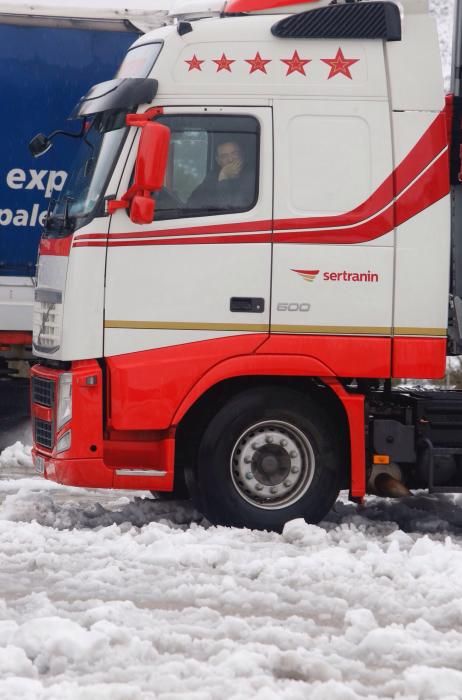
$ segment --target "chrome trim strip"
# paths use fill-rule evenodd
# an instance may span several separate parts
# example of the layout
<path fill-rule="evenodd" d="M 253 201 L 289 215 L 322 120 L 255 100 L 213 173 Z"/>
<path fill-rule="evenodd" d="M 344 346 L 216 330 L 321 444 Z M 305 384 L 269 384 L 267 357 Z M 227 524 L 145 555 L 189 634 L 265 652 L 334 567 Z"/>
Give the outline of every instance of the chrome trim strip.
<path fill-rule="evenodd" d="M 143 469 L 121 469 L 116 471 L 116 475 L 121 476 L 141 476 L 158 477 L 162 477 L 166 475 L 166 471 L 153 470 Z"/>

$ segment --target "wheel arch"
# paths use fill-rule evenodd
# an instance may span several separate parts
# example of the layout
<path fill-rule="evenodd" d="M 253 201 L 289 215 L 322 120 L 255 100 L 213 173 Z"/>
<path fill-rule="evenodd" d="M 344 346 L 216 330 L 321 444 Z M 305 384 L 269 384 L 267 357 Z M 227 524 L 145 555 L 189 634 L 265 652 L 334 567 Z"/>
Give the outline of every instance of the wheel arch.
<path fill-rule="evenodd" d="M 349 414 L 342 399 L 342 387 L 339 382 L 331 377 L 325 379 L 315 376 L 308 376 L 259 374 L 261 375 L 243 375 L 225 378 L 215 383 L 198 396 L 182 414 L 180 419 L 176 424 L 176 455 L 175 468 L 191 467 L 196 462 L 197 452 L 202 436 L 210 420 L 228 401 L 241 392 L 264 387 L 289 388 L 297 391 L 302 395 L 309 395 L 322 404 L 324 409 L 332 419 L 338 433 L 344 456 L 344 469 L 342 473 L 342 488 L 349 488 L 351 479 L 350 474 L 351 465 L 350 432 Z M 333 383 L 338 384 L 337 390 L 333 390 Z"/>
<path fill-rule="evenodd" d="M 269 377 L 273 379 L 295 377 L 303 378 L 324 377 L 336 378 L 334 372 L 318 358 L 302 355 L 277 355 L 252 354 L 248 355 L 230 358 L 215 365 L 200 378 L 191 388 L 183 399 L 175 413 L 172 424 L 177 426 L 189 410 L 210 390 L 226 381 L 236 381 L 257 378 Z"/>

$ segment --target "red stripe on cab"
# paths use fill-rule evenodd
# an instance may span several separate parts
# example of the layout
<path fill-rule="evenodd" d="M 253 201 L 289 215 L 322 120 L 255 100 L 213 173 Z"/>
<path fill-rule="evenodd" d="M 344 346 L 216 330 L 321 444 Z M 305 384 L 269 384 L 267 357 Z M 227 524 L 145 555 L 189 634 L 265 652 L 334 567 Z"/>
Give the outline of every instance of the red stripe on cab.
<path fill-rule="evenodd" d="M 442 111 L 396 169 L 372 194 L 369 198 L 353 210 L 339 215 L 324 217 L 295 218 L 245 222 L 204 226 L 122 232 L 110 234 L 108 241 L 109 247 L 152 245 L 229 244 L 236 243 L 266 243 L 271 242 L 325 244 L 351 244 L 368 242 L 384 235 L 433 204 L 449 193 L 449 166 L 447 146 L 447 128 L 445 111 Z M 74 247 L 106 245 L 106 234 L 82 234 L 75 237 Z M 272 239 L 271 228 L 275 232 Z"/>

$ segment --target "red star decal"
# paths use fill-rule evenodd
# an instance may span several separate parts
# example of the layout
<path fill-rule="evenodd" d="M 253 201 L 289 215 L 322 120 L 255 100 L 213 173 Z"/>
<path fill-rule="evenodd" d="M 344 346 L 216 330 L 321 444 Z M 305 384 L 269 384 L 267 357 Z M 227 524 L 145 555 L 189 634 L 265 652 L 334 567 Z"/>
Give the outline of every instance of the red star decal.
<path fill-rule="evenodd" d="M 213 60 L 213 62 L 215 62 L 217 66 L 217 72 L 224 70 L 231 72 L 232 72 L 231 67 L 231 65 L 236 61 L 228 59 L 227 59 L 225 54 L 223 53 L 221 58 L 219 59 Z"/>
<path fill-rule="evenodd" d="M 266 64 L 270 63 L 272 61 L 269 59 L 263 59 L 258 51 L 254 59 L 246 59 L 245 61 L 251 66 L 250 73 L 251 74 L 257 71 L 260 71 L 267 74 L 266 68 Z"/>
<path fill-rule="evenodd" d="M 204 62 L 204 60 L 200 60 L 196 57 L 195 53 L 192 58 L 192 59 L 184 61 L 189 64 L 189 68 L 188 72 L 189 72 L 195 69 L 200 71 L 202 70 L 201 66 Z"/>
<path fill-rule="evenodd" d="M 325 63 L 330 66 L 330 72 L 328 76 L 328 80 L 339 74 L 343 75 L 352 80 L 352 76 L 349 69 L 353 65 L 361 59 L 346 59 L 343 54 L 341 48 L 339 48 L 336 55 L 334 59 L 320 59 Z"/>
<path fill-rule="evenodd" d="M 279 59 L 288 66 L 286 76 L 297 72 L 303 75 L 306 75 L 304 67 L 307 64 L 312 61 L 309 59 L 301 59 L 299 56 L 297 51 L 295 50 L 293 55 L 291 59 Z"/>

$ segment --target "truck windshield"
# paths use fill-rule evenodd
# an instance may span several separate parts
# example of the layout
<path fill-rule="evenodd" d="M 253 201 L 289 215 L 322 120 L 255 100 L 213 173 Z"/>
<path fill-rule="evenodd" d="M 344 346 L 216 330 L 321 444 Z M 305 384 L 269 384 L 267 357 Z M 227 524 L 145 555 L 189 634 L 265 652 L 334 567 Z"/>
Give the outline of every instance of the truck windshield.
<path fill-rule="evenodd" d="M 87 124 L 80 142 L 79 149 L 71 171 L 71 175 L 59 198 L 51 209 L 45 230 L 55 232 L 60 231 L 65 235 L 97 215 L 102 204 L 102 198 L 115 161 L 118 155 L 125 136 L 127 132 L 125 121 L 126 111 L 110 111 L 97 115 Z"/>

